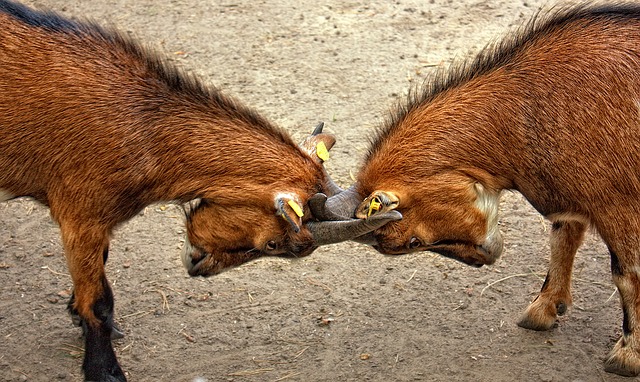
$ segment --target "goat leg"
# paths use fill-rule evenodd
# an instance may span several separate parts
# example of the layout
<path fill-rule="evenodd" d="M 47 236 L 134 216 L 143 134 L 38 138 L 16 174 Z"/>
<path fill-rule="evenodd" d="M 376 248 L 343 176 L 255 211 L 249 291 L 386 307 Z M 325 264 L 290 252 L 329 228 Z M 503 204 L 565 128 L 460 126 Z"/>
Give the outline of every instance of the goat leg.
<path fill-rule="evenodd" d="M 578 248 L 582 243 L 586 229 L 586 225 L 578 221 L 555 221 L 552 226 L 550 246 L 551 250 L 551 255 L 549 269 L 541 290 L 539 294 L 529 306 L 519 320 L 518 325 L 524 328 L 535 330 L 547 330 L 553 328 L 558 315 L 563 315 L 571 305 L 572 299 L 570 290 L 572 269 L 575 256 Z"/>
<path fill-rule="evenodd" d="M 79 316 L 79 321 L 82 326 L 85 338 L 85 351 L 83 365 L 85 380 L 117 382 L 127 382 L 124 374 L 119 365 L 111 343 L 111 338 L 113 330 L 113 310 L 114 306 L 113 295 L 104 271 L 104 262 L 108 253 L 108 230 L 99 224 L 92 224 L 80 226 L 68 222 L 76 219 L 57 219 L 59 222 L 68 266 L 74 285 L 74 290 L 70 312 Z M 51 215 L 56 216 L 53 210 Z"/>
<path fill-rule="evenodd" d="M 619 291 L 623 314 L 622 336 L 615 345 L 605 363 L 605 371 L 625 376 L 637 376 L 640 372 L 640 276 L 637 271 L 640 267 L 637 254 L 633 251 L 615 250 L 610 247 L 611 267 L 614 282 Z"/>
<path fill-rule="evenodd" d="M 73 325 L 83 328 L 82 336 L 85 337 L 86 335 L 85 329 L 83 321 L 78 312 L 73 306 L 75 299 L 75 292 L 73 292 L 67 306 L 68 311 L 70 315 Z M 111 340 L 121 339 L 125 337 L 124 332 L 120 328 L 118 324 L 114 320 L 112 324 Z"/>

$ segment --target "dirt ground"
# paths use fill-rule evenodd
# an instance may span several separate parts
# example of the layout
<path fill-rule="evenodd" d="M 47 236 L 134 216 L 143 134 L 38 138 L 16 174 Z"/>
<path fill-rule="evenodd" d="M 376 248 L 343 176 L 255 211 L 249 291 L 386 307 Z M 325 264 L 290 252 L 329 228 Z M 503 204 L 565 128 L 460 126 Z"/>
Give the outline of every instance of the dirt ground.
<path fill-rule="evenodd" d="M 533 332 L 516 327 L 516 319 L 541 287 L 549 253 L 548 224 L 516 193 L 505 193 L 501 207 L 501 228 L 506 239 L 504 256 L 493 266 L 474 269 L 430 253 L 387 258 L 360 244 L 344 243 L 320 248 L 312 256 L 295 261 L 268 257 L 210 278 L 189 278 L 180 262 L 183 230 L 181 212 L 173 205 L 154 205 L 118 230 L 112 243 L 107 272 L 115 293 L 117 319 L 127 336 L 114 344 L 122 366 L 131 381 L 619 381 L 630 380 L 603 372 L 602 361 L 621 333 L 622 314 L 610 275 L 607 250 L 597 237 L 591 234 L 575 260 L 574 307 L 551 332 Z M 437 67 L 468 56 L 527 20 L 539 7 L 552 5 L 543 0 L 505 1 L 402 0 L 369 2 L 330 0 L 320 4 L 311 0 L 290 1 L 116 0 L 28 0 L 28 4 L 116 26 L 168 55 L 176 64 L 238 97 L 301 139 L 322 119 L 339 140 L 326 167 L 341 185 L 350 185 L 368 144 L 368 137 L 398 99 Z M 65 309 L 71 287 L 57 229 L 46 208 L 24 199 L 0 204 L 0 381 L 81 381 L 82 343 L 80 328 L 73 327 Z"/>

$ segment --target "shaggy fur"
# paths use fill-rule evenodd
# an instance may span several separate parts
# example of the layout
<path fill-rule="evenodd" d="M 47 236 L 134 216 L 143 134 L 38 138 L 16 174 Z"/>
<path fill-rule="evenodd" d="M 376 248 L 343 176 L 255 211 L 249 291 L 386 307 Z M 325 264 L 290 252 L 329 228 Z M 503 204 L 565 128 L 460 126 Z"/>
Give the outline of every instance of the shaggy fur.
<path fill-rule="evenodd" d="M 399 200 L 398 210 L 405 218 L 376 230 L 377 249 L 384 253 L 405 253 L 417 250 L 431 250 L 475 266 L 494 263 L 502 251 L 502 239 L 495 229 L 495 217 L 482 199 L 487 195 L 498 195 L 504 189 L 518 190 L 542 214 L 552 221 L 550 269 L 540 294 L 527 310 L 519 323 L 523 327 L 540 330 L 551 328 L 558 314 L 563 314 L 571 304 L 570 285 L 573 259 L 587 228 L 592 226 L 610 247 L 613 279 L 620 292 L 624 315 L 622 337 L 606 361 L 606 371 L 635 376 L 640 372 L 640 281 L 637 271 L 640 267 L 640 6 L 631 4 L 594 7 L 586 6 L 557 10 L 537 16 L 513 36 L 485 48 L 474 60 L 456 64 L 448 71 L 440 71 L 419 91 L 412 91 L 407 102 L 399 106 L 373 141 L 369 153 L 357 179 L 356 189 L 363 198 L 376 192 L 385 192 Z"/>
<path fill-rule="evenodd" d="M 294 211 L 276 211 L 274 204 L 279 193 L 288 195 L 301 206 L 315 193 L 323 191 L 326 178 L 320 159 L 297 146 L 286 133 L 237 101 L 181 72 L 161 58 L 115 31 L 102 28 L 92 23 L 67 20 L 53 13 L 35 11 L 13 2 L 0 0 L 0 201 L 14 197 L 29 196 L 48 206 L 54 219 L 59 223 L 67 261 L 74 285 L 71 313 L 80 317 L 85 330 L 86 343 L 83 369 L 88 380 L 103 381 L 125 380 L 110 343 L 113 320 L 113 297 L 104 270 L 112 230 L 150 204 L 161 201 L 187 202 L 200 197 L 202 202 L 194 203 L 186 223 L 189 246 L 185 255 L 191 275 L 208 275 L 264 254 L 305 256 L 315 248 L 307 226 L 292 227 L 281 217 Z M 309 148 L 321 140 L 330 148 L 335 138 L 320 133 L 307 141 Z"/>

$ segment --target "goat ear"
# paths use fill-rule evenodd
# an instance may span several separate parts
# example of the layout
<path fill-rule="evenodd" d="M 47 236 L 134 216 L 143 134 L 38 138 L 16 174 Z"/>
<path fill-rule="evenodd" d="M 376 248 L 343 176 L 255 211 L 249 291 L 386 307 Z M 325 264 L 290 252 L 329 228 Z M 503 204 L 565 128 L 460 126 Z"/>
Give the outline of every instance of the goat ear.
<path fill-rule="evenodd" d="M 298 233 L 302 224 L 302 217 L 305 215 L 301 206 L 292 195 L 284 194 L 278 194 L 275 198 L 276 215 L 280 216 L 288 222 L 296 233 Z"/>
<path fill-rule="evenodd" d="M 331 134 L 323 133 L 324 122 L 320 122 L 316 127 L 310 136 L 306 137 L 300 144 L 300 148 L 318 162 L 321 163 L 329 159 L 329 151 L 335 143 L 337 139 Z"/>
<path fill-rule="evenodd" d="M 373 192 L 365 199 L 359 205 L 356 210 L 356 218 L 365 219 L 373 215 L 388 212 L 397 208 L 401 200 L 392 192 L 378 190 Z"/>

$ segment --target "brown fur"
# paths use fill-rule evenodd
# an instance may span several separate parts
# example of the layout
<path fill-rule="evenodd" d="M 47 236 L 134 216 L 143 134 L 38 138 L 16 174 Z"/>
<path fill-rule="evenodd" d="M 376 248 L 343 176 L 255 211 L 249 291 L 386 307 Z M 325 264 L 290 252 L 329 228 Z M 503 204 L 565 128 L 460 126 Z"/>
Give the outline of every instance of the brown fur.
<path fill-rule="evenodd" d="M 74 308 L 90 329 L 110 331 L 112 304 L 104 270 L 110 235 L 114 227 L 132 217 L 150 203 L 173 200 L 183 202 L 198 198 L 205 200 L 188 219 L 188 235 L 193 247 L 206 250 L 224 268 L 249 260 L 244 254 L 251 250 L 254 257 L 264 253 L 265 244 L 275 241 L 279 247 L 267 254 L 308 254 L 313 250 L 311 237 L 305 226 L 296 234 L 286 221 L 276 214 L 274 199 L 278 192 L 290 194 L 302 204 L 312 195 L 323 190 L 325 175 L 321 163 L 299 148 L 287 134 L 236 101 L 184 74 L 118 33 L 87 23 L 69 21 L 53 14 L 35 12 L 10 2 L 0 2 L 0 184 L 0 194 L 32 197 L 49 207 L 53 218 L 60 224 L 63 243 L 75 290 Z M 108 367 L 93 365 L 88 348 L 84 366 L 86 378 L 107 379 Z M 115 377 L 122 381 L 125 377 L 116 372 Z"/>
<path fill-rule="evenodd" d="M 416 250 L 432 250 L 474 265 L 491 264 L 500 254 L 501 241 L 487 236 L 488 223 L 485 211 L 478 207 L 478 197 L 497 198 L 502 189 L 513 189 L 521 192 L 536 209 L 555 223 L 549 273 L 541 293 L 527 311 L 520 324 L 531 329 L 548 329 L 571 303 L 570 284 L 573 259 L 588 226 L 594 227 L 611 249 L 614 280 L 619 289 L 625 314 L 623 336 L 606 363 L 606 370 L 626 375 L 637 375 L 640 371 L 640 190 L 640 7 L 632 4 L 597 8 L 581 7 L 554 12 L 551 16 L 537 18 L 515 36 L 483 51 L 476 60 L 453 68 L 448 74 L 440 73 L 420 92 L 412 93 L 409 102 L 399 108 L 376 138 L 358 178 L 357 189 L 362 197 L 381 190 L 399 198 L 398 210 L 405 216 L 401 221 L 389 223 L 375 232 L 379 251 L 386 253 L 404 253 Z"/>

